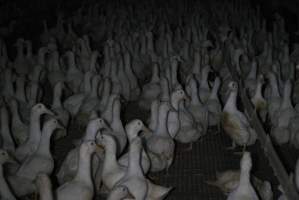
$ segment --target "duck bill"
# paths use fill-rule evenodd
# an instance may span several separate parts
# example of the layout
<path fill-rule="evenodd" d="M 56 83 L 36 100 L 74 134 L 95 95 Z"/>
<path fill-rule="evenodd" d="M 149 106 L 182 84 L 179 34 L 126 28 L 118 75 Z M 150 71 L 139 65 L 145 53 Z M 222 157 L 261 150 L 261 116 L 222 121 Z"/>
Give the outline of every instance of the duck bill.
<path fill-rule="evenodd" d="M 46 114 L 50 115 L 55 116 L 55 115 L 51 110 L 47 109 L 45 110 L 45 114 Z"/>
<path fill-rule="evenodd" d="M 150 129 L 145 126 L 143 126 L 142 131 L 145 133 L 150 133 L 151 132 Z"/>
<path fill-rule="evenodd" d="M 96 144 L 96 147 L 98 151 L 101 151 L 105 149 L 104 146 L 100 144 Z"/>

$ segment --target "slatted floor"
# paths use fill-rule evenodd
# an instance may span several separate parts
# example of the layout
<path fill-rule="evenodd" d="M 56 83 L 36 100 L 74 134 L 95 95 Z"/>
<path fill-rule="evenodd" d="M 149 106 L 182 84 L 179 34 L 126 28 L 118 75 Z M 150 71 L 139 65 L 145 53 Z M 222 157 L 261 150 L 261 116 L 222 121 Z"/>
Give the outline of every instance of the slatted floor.
<path fill-rule="evenodd" d="M 175 187 L 167 199 L 170 200 L 191 200 L 195 199 L 210 200 L 222 200 L 226 198 L 221 191 L 214 187 L 205 184 L 206 180 L 214 179 L 216 171 L 224 171 L 230 169 L 239 169 L 239 164 L 240 156 L 233 154 L 233 151 L 225 149 L 231 145 L 231 141 L 225 134 L 216 132 L 216 130 L 210 130 L 208 134 L 195 143 L 191 151 L 186 151 L 188 145 L 177 144 L 175 160 L 168 173 L 162 172 L 149 175 L 153 178 L 153 182 L 161 185 Z M 275 177 L 271 168 L 260 147 L 259 143 L 252 146 L 247 149 L 252 153 L 253 163 L 252 173 L 257 177 L 261 179 L 271 181 L 276 200 L 279 193 L 277 190 L 278 181 Z M 78 138 L 84 131 L 78 131 L 78 127 L 71 127 L 68 137 L 56 142 L 53 149 L 55 157 L 57 160 L 58 167 L 68 151 L 73 146 L 71 142 L 74 138 Z M 125 122 L 138 118 L 145 121 L 150 114 L 135 108 L 138 108 L 134 102 L 126 106 L 123 116 Z M 294 149 L 285 146 L 279 150 L 280 154 L 286 158 L 285 160 L 292 171 L 298 154 Z M 241 149 L 236 149 L 237 151 L 241 151 Z"/>

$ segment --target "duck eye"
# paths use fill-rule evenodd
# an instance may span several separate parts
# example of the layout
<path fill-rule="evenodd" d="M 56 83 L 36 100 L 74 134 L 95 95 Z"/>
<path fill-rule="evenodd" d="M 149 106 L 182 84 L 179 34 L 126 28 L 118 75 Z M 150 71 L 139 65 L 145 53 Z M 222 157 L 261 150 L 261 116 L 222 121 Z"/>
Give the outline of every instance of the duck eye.
<path fill-rule="evenodd" d="M 92 146 L 95 144 L 92 142 L 89 144 Z"/>
<path fill-rule="evenodd" d="M 4 152 L 2 152 L 1 155 L 5 156 L 7 154 Z"/>
<path fill-rule="evenodd" d="M 138 125 L 141 126 L 141 122 L 138 122 Z"/>

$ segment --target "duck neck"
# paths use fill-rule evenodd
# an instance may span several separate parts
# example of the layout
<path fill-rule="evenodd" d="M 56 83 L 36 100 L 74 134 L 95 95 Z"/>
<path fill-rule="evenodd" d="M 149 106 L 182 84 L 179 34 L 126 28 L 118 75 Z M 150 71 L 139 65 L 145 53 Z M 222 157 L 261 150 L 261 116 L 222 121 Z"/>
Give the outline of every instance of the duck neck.
<path fill-rule="evenodd" d="M 115 130 L 119 130 L 122 129 L 123 131 L 119 131 L 122 132 L 124 131 L 123 127 L 122 122 L 120 117 L 121 111 L 121 106 L 119 101 L 117 100 L 116 99 L 113 105 L 113 110 L 111 128 Z"/>
<path fill-rule="evenodd" d="M 168 97 L 170 96 L 169 93 L 170 93 L 169 90 L 169 86 L 168 81 L 166 78 L 160 82 L 161 86 L 161 98 L 160 96 L 161 101 L 169 101 L 170 98 Z"/>
<path fill-rule="evenodd" d="M 25 81 L 22 79 L 18 79 L 16 83 L 16 87 L 17 87 L 16 91 L 16 95 L 18 99 L 24 102 L 26 102 L 25 87 Z"/>
<path fill-rule="evenodd" d="M 43 131 L 42 132 L 42 137 L 41 137 L 37 151 L 38 154 L 43 155 L 51 156 L 50 147 L 50 143 L 51 137 L 53 133 L 54 129 L 51 127 L 45 127 Z"/>
<path fill-rule="evenodd" d="M 262 89 L 263 83 L 260 81 L 258 81 L 256 88 L 255 94 L 253 98 L 257 98 L 260 99 L 262 98 L 263 99 L 262 93 Z"/>
<path fill-rule="evenodd" d="M 200 105 L 201 103 L 199 99 L 197 85 L 195 80 L 192 80 L 191 85 L 191 105 Z"/>
<path fill-rule="evenodd" d="M 12 193 L 5 179 L 3 172 L 3 167 L 1 163 L 0 165 L 0 193 L 2 198 L 5 199 L 12 200 L 16 200 L 16 199 Z"/>
<path fill-rule="evenodd" d="M 200 88 L 204 88 L 209 89 L 208 80 L 207 82 L 208 78 L 209 69 L 205 68 L 202 73 L 200 84 Z"/>
<path fill-rule="evenodd" d="M 75 180 L 79 180 L 77 181 L 83 182 L 90 187 L 89 189 L 93 190 L 93 183 L 91 177 L 91 154 L 85 152 L 81 152 L 80 150 L 79 157 L 78 170 L 76 176 L 75 175 Z"/>
<path fill-rule="evenodd" d="M 178 63 L 176 60 L 174 61 L 172 61 L 171 70 L 171 75 L 172 87 L 174 87 L 178 82 L 177 77 Z"/>
<path fill-rule="evenodd" d="M 152 75 L 151 82 L 152 83 L 154 83 L 159 82 L 160 78 L 159 80 L 159 69 L 158 64 L 155 64 L 153 67 Z"/>
<path fill-rule="evenodd" d="M 20 118 L 20 117 L 18 109 L 18 103 L 16 101 L 12 104 L 11 108 L 12 116 L 12 121 L 19 125 L 19 124 L 23 124 Z"/>
<path fill-rule="evenodd" d="M 171 99 L 171 103 L 173 107 L 177 112 L 179 108 L 179 104 L 181 100 L 180 98 L 176 98 L 178 97 L 174 95 L 172 95 Z"/>
<path fill-rule="evenodd" d="M 286 108 L 292 107 L 291 96 L 291 86 L 290 84 L 286 84 L 285 89 L 284 87 L 283 101 L 281 106 L 283 109 Z"/>
<path fill-rule="evenodd" d="M 30 119 L 29 130 L 29 139 L 28 139 L 30 143 L 33 143 L 37 145 L 40 140 L 41 136 L 40 121 L 40 116 L 42 116 L 38 113 L 35 113 L 31 111 Z"/>
<path fill-rule="evenodd" d="M 10 149 L 8 150 L 14 150 L 14 143 L 13 139 L 11 135 L 9 124 L 9 121 L 7 109 L 4 106 L 1 110 L 1 128 L 3 143 L 4 149 L 6 146 L 5 147 L 6 142 L 9 146 L 6 147 Z"/>
<path fill-rule="evenodd" d="M 253 63 L 249 74 L 248 77 L 248 79 L 254 79 L 255 81 L 256 77 L 257 69 L 256 63 Z"/>
<path fill-rule="evenodd" d="M 240 178 L 240 184 L 238 185 L 243 186 L 248 186 L 250 183 L 250 170 L 246 169 L 241 169 Z"/>
<path fill-rule="evenodd" d="M 95 77 L 92 82 L 91 93 L 91 97 L 96 98 L 98 98 L 98 90 L 99 82 L 100 80 L 96 77 Z"/>
<path fill-rule="evenodd" d="M 128 173 L 129 177 L 130 175 L 134 176 L 143 177 L 143 173 L 141 168 L 140 166 L 141 152 L 141 148 L 136 149 L 134 148 L 130 148 L 129 154 L 129 158 Z M 132 143 L 131 145 L 133 145 Z"/>
<path fill-rule="evenodd" d="M 51 185 L 49 183 L 45 183 L 47 184 L 44 184 L 40 186 L 39 185 L 38 191 L 39 189 L 40 199 L 41 200 L 53 200 L 54 198 L 53 199 L 52 189 Z"/>
<path fill-rule="evenodd" d="M 113 168 L 118 167 L 118 165 L 116 155 L 116 145 L 115 141 L 110 141 L 110 143 L 106 145 L 105 146 L 105 154 L 103 167 L 103 171 L 110 171 L 112 167 Z"/>
<path fill-rule="evenodd" d="M 62 106 L 61 100 L 62 92 L 62 88 L 60 84 L 58 85 L 56 85 L 54 89 L 54 93 L 52 105 L 53 108 L 61 108 Z"/>
<path fill-rule="evenodd" d="M 199 50 L 198 52 L 197 50 L 194 54 L 194 60 L 192 72 L 195 74 L 200 74 L 201 68 L 201 58 Z"/>
<path fill-rule="evenodd" d="M 156 101 L 152 102 L 151 109 L 151 113 L 149 126 L 150 130 L 154 131 L 155 130 L 156 130 L 158 122 L 158 109 L 159 105 L 158 101 L 154 100 Z"/>
<path fill-rule="evenodd" d="M 104 88 L 103 90 L 101 102 L 103 106 L 104 104 L 104 106 L 106 105 L 108 101 L 111 88 L 111 85 L 109 79 L 105 80 L 104 84 Z"/>
<path fill-rule="evenodd" d="M 231 91 L 226 103 L 224 107 L 224 110 L 228 110 L 233 111 L 237 110 L 236 104 L 237 96 L 238 92 L 234 90 L 232 91 Z"/>
<path fill-rule="evenodd" d="M 272 93 L 272 97 L 279 97 L 280 99 L 279 88 L 278 90 L 277 80 L 275 76 L 274 75 L 271 79 L 270 77 L 270 81 Z"/>
<path fill-rule="evenodd" d="M 214 84 L 210 95 L 210 99 L 211 99 L 214 100 L 212 99 L 218 100 L 218 93 L 220 86 L 220 80 L 218 79 L 216 79 Z"/>
<path fill-rule="evenodd" d="M 169 111 L 169 109 L 165 110 L 167 109 L 161 109 L 160 107 L 159 111 L 158 116 L 157 128 L 155 132 L 157 136 L 166 137 L 166 138 L 170 137 L 168 133 L 168 130 L 166 124 L 167 126 L 167 119 Z"/>

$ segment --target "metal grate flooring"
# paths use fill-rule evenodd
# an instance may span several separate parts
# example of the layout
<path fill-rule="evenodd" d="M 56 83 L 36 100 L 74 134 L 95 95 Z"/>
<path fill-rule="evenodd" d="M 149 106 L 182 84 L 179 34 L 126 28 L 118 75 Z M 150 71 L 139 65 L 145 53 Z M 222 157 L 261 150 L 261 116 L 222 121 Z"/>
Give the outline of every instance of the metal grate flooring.
<path fill-rule="evenodd" d="M 176 156 L 173 164 L 167 174 L 165 171 L 158 173 L 150 174 L 154 183 L 166 186 L 171 186 L 175 188 L 168 197 L 167 200 L 193 200 L 197 199 L 208 200 L 222 200 L 226 198 L 219 189 L 208 185 L 204 182 L 207 180 L 213 180 L 217 171 L 221 172 L 230 169 L 239 169 L 239 164 L 240 156 L 233 154 L 233 151 L 225 149 L 231 145 L 230 139 L 224 133 L 218 133 L 214 130 L 210 130 L 208 134 L 195 143 L 194 143 L 191 151 L 186 151 L 188 145 L 177 144 L 176 149 Z M 267 160 L 262 151 L 258 142 L 247 149 L 252 153 L 253 165 L 252 174 L 261 179 L 270 181 L 272 184 L 272 188 L 274 191 L 274 199 L 276 199 L 279 194 L 277 190 L 278 182 L 273 173 L 273 171 L 269 165 Z M 79 137 L 84 131 L 78 131 L 78 127 L 74 127 L 72 126 L 67 137 L 56 142 L 53 150 L 57 163 L 58 167 L 66 155 L 68 150 L 72 148 L 72 140 Z M 136 109 L 136 103 L 132 103 L 127 105 L 123 116 L 126 122 L 132 119 L 137 118 L 141 119 L 145 121 L 147 118 L 149 113 Z M 283 148 L 282 154 L 287 156 L 289 151 L 294 151 L 290 149 Z M 299 154 L 293 153 L 289 159 L 292 160 Z M 241 151 L 241 149 L 236 149 L 236 151 Z"/>

